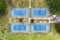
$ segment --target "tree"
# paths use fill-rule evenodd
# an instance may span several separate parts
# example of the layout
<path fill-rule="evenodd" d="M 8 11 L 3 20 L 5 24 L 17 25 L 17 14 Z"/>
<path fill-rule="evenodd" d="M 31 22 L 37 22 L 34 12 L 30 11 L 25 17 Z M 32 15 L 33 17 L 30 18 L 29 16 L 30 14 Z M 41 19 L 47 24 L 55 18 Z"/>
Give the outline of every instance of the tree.
<path fill-rule="evenodd" d="M 0 1 L 0 15 L 4 15 L 6 12 L 6 10 L 7 6 L 5 1 L 1 0 Z"/>
<path fill-rule="evenodd" d="M 33 23 L 34 23 L 34 19 L 31 19 L 30 22 Z"/>
<path fill-rule="evenodd" d="M 56 9 L 59 13 L 60 11 L 60 0 L 56 0 Z"/>
<path fill-rule="evenodd" d="M 60 0 L 46 0 L 47 4 L 49 5 L 50 9 L 55 9 L 53 10 L 52 11 L 56 10 L 56 12 L 60 12 Z"/>
<path fill-rule="evenodd" d="M 51 13 L 52 12 L 54 15 L 56 11 L 56 1 L 54 0 L 46 0 L 47 3 L 49 7 Z"/>

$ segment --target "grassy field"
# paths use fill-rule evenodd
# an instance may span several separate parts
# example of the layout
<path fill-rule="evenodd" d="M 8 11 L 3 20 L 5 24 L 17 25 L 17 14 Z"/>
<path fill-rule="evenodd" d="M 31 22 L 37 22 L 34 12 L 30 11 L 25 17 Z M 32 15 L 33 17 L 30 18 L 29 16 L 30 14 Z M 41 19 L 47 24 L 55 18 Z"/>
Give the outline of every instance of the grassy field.
<path fill-rule="evenodd" d="M 9 12 L 8 13 L 7 15 L 0 17 L 0 40 L 60 40 L 60 34 L 57 33 L 54 28 L 54 24 L 51 24 L 51 30 L 50 33 L 46 33 L 46 34 L 21 34 L 19 33 L 19 34 L 15 34 L 16 33 L 12 34 L 10 33 L 9 27 L 11 26 L 9 25 Z M 24 7 L 24 8 L 28 8 L 29 7 L 28 0 L 26 0 L 26 2 L 23 0 L 24 2 L 21 2 L 19 0 L 16 1 L 16 0 L 12 0 L 12 5 L 13 5 L 13 7 L 21 7 L 22 8 Z M 32 0 L 32 8 L 41 8 L 41 7 L 47 7 L 47 5 L 44 0 L 42 0 L 42 2 L 40 2 L 41 0 L 39 0 L 37 1 L 37 0 Z M 18 2 L 15 4 L 15 2 Z M 24 3 L 21 5 L 21 3 Z M 8 9 L 9 9 L 9 6 L 8 6 Z M 41 4 L 40 3 L 41 3 Z M 19 4 L 19 5 L 18 5 Z M 9 10 L 8 11 L 9 11 Z"/>
<path fill-rule="evenodd" d="M 60 40 L 60 35 L 56 33 L 55 28 L 54 30 L 54 24 L 50 24 L 53 25 L 52 27 L 51 25 L 51 32 L 46 34 L 11 34 L 8 30 L 9 28 L 5 30 L 4 29 L 4 33 L 1 32 L 1 29 L 0 30 L 0 39 L 5 40 L 3 39 L 8 40 Z M 3 27 L 2 30 L 4 28 L 6 25 L 6 28 L 7 27 L 8 27 L 5 23 L 5 26 L 3 26 L 1 27 Z"/>
<path fill-rule="evenodd" d="M 47 7 L 47 5 L 45 1 L 46 0 L 31 0 L 31 7 L 34 8 L 43 8 Z"/>
<path fill-rule="evenodd" d="M 22 0 L 12 0 L 11 5 L 11 6 L 15 8 L 15 7 L 18 8 L 18 7 L 23 8 L 29 8 L 29 0 L 24 0 L 26 1 Z"/>

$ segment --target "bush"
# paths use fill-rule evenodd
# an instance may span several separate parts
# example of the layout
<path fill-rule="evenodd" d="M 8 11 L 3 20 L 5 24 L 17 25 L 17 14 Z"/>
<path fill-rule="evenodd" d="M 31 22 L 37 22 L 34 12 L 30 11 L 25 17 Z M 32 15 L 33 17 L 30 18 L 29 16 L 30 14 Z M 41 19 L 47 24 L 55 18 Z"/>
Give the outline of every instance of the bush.
<path fill-rule="evenodd" d="M 55 28 L 58 33 L 60 33 L 60 21 L 59 23 L 55 23 Z"/>

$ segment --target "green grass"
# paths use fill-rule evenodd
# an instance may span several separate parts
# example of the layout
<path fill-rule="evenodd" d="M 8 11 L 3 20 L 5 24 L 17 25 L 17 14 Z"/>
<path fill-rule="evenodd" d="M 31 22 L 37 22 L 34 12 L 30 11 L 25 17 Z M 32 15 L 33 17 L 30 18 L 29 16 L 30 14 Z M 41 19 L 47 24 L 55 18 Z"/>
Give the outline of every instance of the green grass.
<path fill-rule="evenodd" d="M 29 0 L 24 0 L 26 1 L 22 0 L 17 0 L 19 1 L 13 0 L 15 1 L 12 0 L 11 5 L 11 6 L 15 8 L 16 7 L 25 8 L 29 8 Z"/>
<path fill-rule="evenodd" d="M 17 34 L 10 34 L 9 29 L 9 21 L 7 15 L 0 17 L 0 39 L 11 40 L 60 40 L 60 34 L 57 33 L 54 28 L 54 24 L 51 24 L 51 32 L 46 34 L 19 34 L 21 33 Z M 33 2 L 32 8 L 33 6 L 35 8 L 39 7 L 40 9 L 40 6 L 36 6 Z M 4 33 L 1 32 L 1 30 L 4 30 Z M 47 7 L 45 6 L 41 6 L 42 7 Z M 6 30 L 3 29 L 6 28 Z M 24 6 L 26 7 L 25 4 Z M 15 4 L 15 6 L 16 6 L 16 5 Z M 21 7 L 22 7 L 22 6 L 21 5 Z M 27 5 L 27 7 L 28 7 L 28 6 Z"/>
<path fill-rule="evenodd" d="M 47 7 L 46 2 L 42 2 L 41 0 L 36 1 L 38 0 L 32 0 L 31 3 L 31 7 L 34 8 L 46 8 Z M 41 2 L 40 3 L 40 1 L 41 1 Z"/>
<path fill-rule="evenodd" d="M 2 38 L 8 40 L 59 40 L 60 39 L 60 35 L 56 33 L 55 29 L 54 28 L 54 24 L 51 24 L 51 33 L 50 34 L 46 33 L 48 34 L 19 34 L 21 33 L 17 34 L 10 34 L 9 30 L 8 32 L 9 26 L 9 25 L 8 21 L 6 17 L 2 18 L 0 18 L 0 29 L 1 27 L 0 32 L 0 38 Z M 4 33 L 1 32 L 2 29 L 6 27 L 8 29 L 4 30 Z M 2 20 L 3 20 L 3 21 L 2 22 Z"/>

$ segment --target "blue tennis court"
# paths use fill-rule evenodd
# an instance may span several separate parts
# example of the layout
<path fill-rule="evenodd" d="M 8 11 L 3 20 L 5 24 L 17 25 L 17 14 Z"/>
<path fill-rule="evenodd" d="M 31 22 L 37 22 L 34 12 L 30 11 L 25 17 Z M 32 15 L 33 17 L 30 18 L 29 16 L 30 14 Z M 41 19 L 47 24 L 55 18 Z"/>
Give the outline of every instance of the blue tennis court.
<path fill-rule="evenodd" d="M 42 23 L 44 24 L 40 23 L 38 24 L 32 24 L 31 26 L 32 30 L 30 31 L 34 32 L 39 33 L 39 32 L 46 33 L 50 31 L 50 24 L 48 24 Z"/>
<path fill-rule="evenodd" d="M 38 9 L 40 8 L 34 8 L 36 9 L 32 9 L 32 17 L 48 17 L 50 15 L 49 10 L 48 8 L 42 8 Z"/>
<path fill-rule="evenodd" d="M 28 24 L 20 23 L 12 23 L 11 26 L 11 32 L 14 32 L 19 33 L 19 32 L 23 33 L 27 33 L 31 30 L 29 30 L 29 25 Z M 28 27 L 27 28 L 27 26 L 28 26 Z"/>
<path fill-rule="evenodd" d="M 29 10 L 25 8 L 26 9 L 18 8 L 12 8 L 11 11 L 11 17 L 25 17 L 23 18 L 28 17 L 28 14 Z"/>

